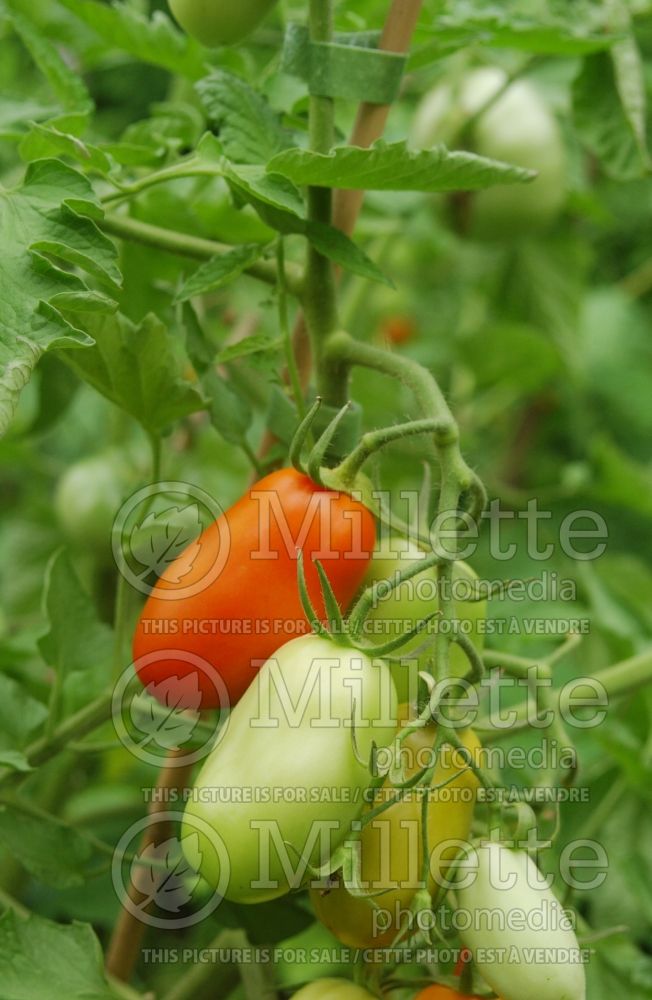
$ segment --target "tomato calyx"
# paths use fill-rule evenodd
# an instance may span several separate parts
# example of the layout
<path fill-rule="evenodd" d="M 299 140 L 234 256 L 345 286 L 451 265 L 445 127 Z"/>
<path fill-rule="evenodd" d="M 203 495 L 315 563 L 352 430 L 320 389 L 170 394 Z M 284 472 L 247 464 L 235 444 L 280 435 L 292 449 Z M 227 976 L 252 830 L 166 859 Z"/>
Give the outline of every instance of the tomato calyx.
<path fill-rule="evenodd" d="M 297 572 L 299 593 L 304 612 L 315 633 L 340 645 L 350 646 L 360 652 L 373 657 L 382 657 L 401 648 L 424 631 L 432 620 L 441 616 L 439 609 L 420 620 L 408 631 L 380 645 L 368 645 L 361 642 L 359 637 L 364 624 L 366 603 L 362 605 L 362 610 L 358 611 L 351 627 L 351 617 L 344 621 L 338 602 L 323 566 L 319 560 L 314 560 L 318 574 L 328 625 L 321 621 L 309 595 L 306 579 L 303 553 L 300 549 L 297 554 Z M 389 593 L 404 581 L 399 573 L 395 580 L 387 581 L 385 591 Z M 408 575 L 407 579 L 421 571 L 428 561 L 418 563 L 416 568 L 412 567 L 405 571 Z M 371 600 L 373 600 L 376 584 L 371 589 Z M 354 608 L 358 608 L 359 601 Z"/>
<path fill-rule="evenodd" d="M 364 433 L 357 444 L 337 466 L 330 467 L 325 464 L 337 432 L 351 411 L 352 403 L 348 402 L 337 412 L 316 441 L 304 454 L 316 418 L 322 405 L 322 399 L 318 396 L 296 429 L 290 445 L 289 458 L 294 468 L 325 488 L 352 496 L 361 503 L 381 522 L 420 545 L 431 548 L 431 539 L 396 517 L 387 510 L 369 478 L 361 471 L 366 462 L 388 444 L 415 435 L 431 435 L 438 446 L 451 445 L 457 440 L 458 432 L 454 424 L 437 417 L 415 420 Z"/>

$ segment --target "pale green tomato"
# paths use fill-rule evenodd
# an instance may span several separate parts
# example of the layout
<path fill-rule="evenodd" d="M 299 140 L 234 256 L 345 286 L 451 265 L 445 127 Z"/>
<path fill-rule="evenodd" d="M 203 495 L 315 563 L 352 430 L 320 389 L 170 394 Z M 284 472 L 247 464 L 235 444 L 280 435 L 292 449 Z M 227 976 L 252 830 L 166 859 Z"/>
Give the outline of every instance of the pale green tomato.
<path fill-rule="evenodd" d="M 378 645 L 409 629 L 439 609 L 437 575 L 435 568 L 431 568 L 404 582 L 385 598 L 379 598 L 375 607 L 370 611 L 365 628 L 365 640 Z M 384 580 L 390 580 L 418 560 L 424 558 L 424 553 L 416 545 L 398 537 L 391 537 L 380 543 L 372 558 L 365 580 L 365 586 Z M 429 644 L 414 662 L 410 662 L 416 648 L 423 647 L 429 633 L 424 631 L 392 655 L 391 668 L 400 701 L 412 701 L 416 693 L 418 672 L 426 667 L 429 658 L 433 657 L 433 644 Z M 455 613 L 461 624 L 461 628 L 480 651 L 483 647 L 484 635 L 481 624 L 486 618 L 486 601 L 474 601 L 455 599 Z M 453 572 L 452 596 L 462 598 L 469 593 L 478 577 L 465 562 L 456 562 Z M 460 677 L 467 673 L 469 666 L 466 656 L 457 644 L 450 647 L 450 675 Z M 437 628 L 437 618 L 431 622 L 431 631 Z M 403 662 L 395 661 L 401 657 Z"/>
<path fill-rule="evenodd" d="M 241 40 L 251 33 L 274 6 L 276 0 L 217 0 L 169 0 L 170 9 L 181 27 L 190 35 L 207 47 L 214 47 L 232 44 Z"/>
<path fill-rule="evenodd" d="M 565 915 L 535 864 L 525 852 L 512 850 L 495 842 L 484 844 L 471 850 L 459 876 L 470 883 L 456 890 L 457 909 L 464 912 L 464 924 L 469 923 L 469 928 L 459 932 L 463 942 L 473 953 L 478 971 L 495 992 L 506 1000 L 586 1000 L 585 968 L 581 963 L 578 941 L 572 928 L 564 923 Z M 542 949 L 546 951 L 545 961 L 533 959 Z"/>
<path fill-rule="evenodd" d="M 80 547 L 100 548 L 110 551 L 111 532 L 114 519 L 124 500 L 136 483 L 133 472 L 129 483 L 128 459 L 113 450 L 109 450 L 78 462 L 66 469 L 56 486 L 54 504 L 57 517 L 67 536 Z"/>
<path fill-rule="evenodd" d="M 389 746 L 398 725 L 396 693 L 387 664 L 319 636 L 307 635 L 283 645 L 262 667 L 232 712 L 225 735 L 202 767 L 186 809 L 183 828 L 184 851 L 188 860 L 212 886 L 234 902 L 254 902 L 275 898 L 311 879 L 300 859 L 306 859 L 314 866 L 323 865 L 346 838 L 364 803 L 364 792 L 371 780 L 367 765 L 373 746 Z M 356 757 L 350 720 L 354 719 L 359 761 Z"/>
<path fill-rule="evenodd" d="M 534 86 L 527 80 L 516 80 L 482 113 L 466 138 L 461 137 L 463 128 L 505 85 L 508 76 L 498 67 L 486 67 L 472 71 L 456 85 L 444 82 L 426 95 L 416 114 L 411 140 L 416 148 L 425 149 L 441 143 L 457 148 L 462 144 L 477 154 L 537 171 L 539 176 L 533 183 L 498 185 L 470 195 L 469 221 L 472 235 L 485 239 L 510 238 L 546 229 L 560 213 L 566 197 L 567 159 L 559 126 L 554 116 Z"/>

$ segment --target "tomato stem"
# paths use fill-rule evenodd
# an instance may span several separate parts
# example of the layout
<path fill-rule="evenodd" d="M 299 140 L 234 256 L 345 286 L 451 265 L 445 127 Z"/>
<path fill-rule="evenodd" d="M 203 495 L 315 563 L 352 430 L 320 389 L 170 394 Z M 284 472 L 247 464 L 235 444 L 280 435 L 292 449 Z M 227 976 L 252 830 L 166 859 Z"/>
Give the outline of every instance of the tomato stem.
<path fill-rule="evenodd" d="M 347 402 L 347 380 L 322 363 L 325 340 L 337 328 L 337 299 L 334 269 L 331 261 L 320 253 L 309 243 L 308 247 L 303 301 L 305 318 L 311 344 L 318 388 L 326 403 L 339 408 Z M 332 98 L 311 93 L 309 107 L 309 144 L 311 151 L 328 155 L 334 143 L 334 103 Z M 331 42 L 333 34 L 333 0 L 309 0 L 309 29 L 312 42 Z M 332 224 L 333 193 L 330 188 L 310 187 L 308 191 L 308 219 L 323 226 Z"/>
<path fill-rule="evenodd" d="M 115 213 L 108 213 L 97 223 L 104 232 L 118 238 L 200 261 L 208 261 L 233 249 L 230 245 L 158 226 Z M 273 260 L 257 260 L 245 269 L 245 273 L 269 285 L 276 285 L 278 277 L 277 265 Z M 302 269 L 291 262 L 286 262 L 285 280 L 288 291 L 295 296 L 300 296 L 302 287 L 303 275 Z"/>
<path fill-rule="evenodd" d="M 356 341 L 344 332 L 340 331 L 331 335 L 326 346 L 325 360 L 333 365 L 333 371 L 359 366 L 372 369 L 399 380 L 412 391 L 419 410 L 426 420 L 432 421 L 432 458 L 438 461 L 440 469 L 440 490 L 437 517 L 443 521 L 453 519 L 457 527 L 462 497 L 466 494 L 470 497 L 468 516 L 477 522 L 486 504 L 486 492 L 479 478 L 464 461 L 459 446 L 459 429 L 440 387 L 432 374 L 412 359 L 382 350 L 372 345 Z M 451 627 L 439 628 L 435 641 L 435 672 L 439 679 L 449 676 L 449 650 L 455 617 L 455 608 L 452 593 L 453 564 L 457 556 L 457 536 L 455 529 L 448 533 L 453 539 L 437 567 L 438 588 L 443 623 Z M 349 474 L 364 457 L 365 445 L 361 444 L 361 449 L 349 465 L 344 462 L 345 474 Z M 418 421 L 411 425 L 421 428 Z M 441 554 L 441 544 L 436 547 Z"/>
<path fill-rule="evenodd" d="M 280 236 L 277 243 L 278 304 L 279 325 L 284 347 L 285 358 L 291 389 L 298 415 L 301 421 L 307 412 L 292 343 L 292 339 L 289 322 L 285 251 L 284 238 Z"/>

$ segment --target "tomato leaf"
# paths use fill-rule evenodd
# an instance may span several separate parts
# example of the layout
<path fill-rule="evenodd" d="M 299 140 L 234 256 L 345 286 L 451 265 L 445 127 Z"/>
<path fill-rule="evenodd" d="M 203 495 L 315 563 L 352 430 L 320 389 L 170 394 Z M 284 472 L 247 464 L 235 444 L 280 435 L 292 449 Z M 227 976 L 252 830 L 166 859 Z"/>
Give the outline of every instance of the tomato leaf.
<path fill-rule="evenodd" d="M 280 174 L 295 184 L 358 190 L 439 192 L 459 190 L 478 190 L 497 184 L 524 182 L 534 179 L 535 172 L 464 152 L 451 152 L 442 145 L 426 151 L 415 152 L 410 150 L 406 142 L 378 142 L 369 149 L 354 147 L 336 147 L 328 156 L 297 148 L 280 153 L 271 159 L 266 168 L 273 174 Z"/>
<path fill-rule="evenodd" d="M 80 128 L 85 124 L 93 106 L 92 100 L 80 74 L 76 72 L 64 59 L 60 51 L 46 35 L 21 13 L 19 0 L 9 0 L 10 20 L 53 92 L 61 103 L 69 127 L 74 123 Z"/>
<path fill-rule="evenodd" d="M 265 334 L 254 334 L 224 348 L 215 359 L 217 364 L 225 364 L 241 358 L 256 354 L 281 351 L 282 341 L 279 337 L 271 337 Z"/>
<path fill-rule="evenodd" d="M 94 0 L 61 0 L 62 5 L 88 26 L 92 31 L 109 45 L 128 53 L 138 59 L 191 79 L 198 79 L 205 70 L 206 51 L 198 44 L 177 29 L 170 18 L 161 12 L 155 12 L 150 20 L 136 8 L 126 3 L 103 4 Z"/>
<path fill-rule="evenodd" d="M 586 59 L 573 87 L 573 106 L 575 123 L 580 137 L 586 146 L 600 161 L 607 173 L 616 179 L 627 180 L 643 176 L 649 171 L 650 159 L 646 145 L 644 117 L 645 95 L 641 91 L 639 55 L 631 39 L 622 43 L 616 53 L 600 53 Z"/>
<path fill-rule="evenodd" d="M 4 673 L 0 673 L 0 761 L 5 765 L 17 770 L 27 770 L 25 757 L 20 752 L 26 747 L 32 736 L 43 724 L 48 714 L 46 706 L 34 698 L 18 683 Z"/>
<path fill-rule="evenodd" d="M 81 885 L 86 881 L 84 872 L 92 853 L 89 843 L 73 830 L 55 824 L 48 818 L 41 818 L 23 814 L 20 810 L 8 806 L 0 811 L 0 841 L 9 852 L 20 861 L 21 865 L 40 882 L 58 889 Z"/>
<path fill-rule="evenodd" d="M 113 1000 L 115 994 L 109 987 L 104 975 L 101 947 L 91 927 L 80 923 L 64 926 L 32 914 L 26 919 L 9 910 L 0 917 L 0 974 L 3 995 L 12 1000 L 33 1000 L 37 997 L 46 997 L 50 1000 Z"/>
<path fill-rule="evenodd" d="M 111 628 L 99 620 L 91 599 L 82 587 L 68 554 L 60 550 L 52 559 L 46 575 L 44 602 L 50 625 L 49 632 L 39 640 L 39 648 L 46 662 L 58 673 L 63 692 L 63 712 L 73 712 L 102 691 L 110 674 L 113 650 L 113 637 Z"/>
<path fill-rule="evenodd" d="M 424 65 L 442 58 L 442 54 L 468 46 L 480 45 L 520 50 L 530 53 L 557 55 L 581 55 L 602 50 L 613 44 L 616 36 L 599 23 L 592 7 L 583 7 L 577 1 L 570 5 L 567 14 L 562 5 L 563 16 L 538 6 L 534 16 L 528 14 L 527 7 L 520 13 L 503 4 L 485 5 L 479 9 L 477 5 L 463 0 L 444 13 L 424 25 L 421 30 L 434 38 L 421 49 L 417 50 L 410 61 L 410 68 Z"/>
<path fill-rule="evenodd" d="M 213 370 L 205 373 L 202 379 L 202 383 L 206 392 L 210 399 L 209 411 L 212 424 L 226 441 L 241 446 L 245 441 L 246 433 L 251 425 L 253 418 L 253 412 L 248 400 L 241 390 L 217 372 Z"/>
<path fill-rule="evenodd" d="M 77 161 L 80 166 L 102 174 L 108 174 L 114 165 L 109 156 L 97 146 L 84 142 L 75 135 L 62 131 L 51 124 L 32 123 L 29 132 L 20 144 L 19 151 L 24 160 L 32 161 L 54 156 L 64 156 Z"/>
<path fill-rule="evenodd" d="M 0 284 L 0 435 L 5 431 L 11 419 L 19 395 L 41 355 L 52 348 L 68 348 L 90 345 L 93 339 L 75 323 L 75 316 L 64 317 L 62 307 L 74 313 L 80 308 L 110 310 L 111 301 L 96 292 L 91 292 L 79 274 L 63 268 L 61 263 L 82 271 L 115 290 L 120 281 L 115 248 L 96 226 L 101 210 L 89 183 L 81 174 L 57 160 L 42 160 L 28 166 L 23 185 L 8 191 L 0 190 L 0 241 L 13 252 L 4 255 Z"/>
<path fill-rule="evenodd" d="M 199 267 L 195 272 L 184 284 L 178 292 L 176 298 L 176 302 L 184 302 L 196 296 L 219 289 L 239 277 L 243 271 L 261 257 L 266 247 L 260 244 L 246 244 L 214 257 Z"/>
<path fill-rule="evenodd" d="M 74 359 L 68 354 L 61 356 L 80 376 L 98 391 L 135 418 L 151 433 L 162 433 L 172 422 L 206 407 L 207 401 L 198 386 L 186 380 L 182 374 L 182 362 L 172 336 L 162 322 L 154 314 L 147 315 L 138 326 L 121 314 L 98 316 L 85 314 L 83 327 L 96 343 L 84 352 L 75 352 Z"/>
<path fill-rule="evenodd" d="M 218 70 L 196 83 L 196 89 L 209 118 L 219 131 L 219 137 L 225 153 L 232 162 L 243 164 L 263 164 L 277 153 L 290 145 L 290 137 L 281 126 L 279 117 L 271 108 L 263 96 L 255 91 L 243 80 L 223 70 Z"/>

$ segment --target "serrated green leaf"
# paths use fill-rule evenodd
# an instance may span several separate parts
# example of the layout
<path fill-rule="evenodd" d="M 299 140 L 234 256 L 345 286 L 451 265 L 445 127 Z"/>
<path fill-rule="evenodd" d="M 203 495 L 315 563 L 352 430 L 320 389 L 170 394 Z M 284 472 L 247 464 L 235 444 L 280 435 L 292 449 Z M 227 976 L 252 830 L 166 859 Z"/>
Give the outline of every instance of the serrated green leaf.
<path fill-rule="evenodd" d="M 9 910 L 0 917 L 0 975 L 3 996 L 10 1000 L 34 1000 L 38 997 L 54 1000 L 114 1000 L 115 994 L 111 991 L 105 978 L 101 946 L 91 927 L 80 923 L 62 925 L 32 914 L 26 919 Z"/>
<path fill-rule="evenodd" d="M 82 21 L 110 46 L 128 53 L 137 59 L 163 68 L 193 80 L 201 77 L 205 70 L 206 50 L 176 28 L 170 18 L 160 11 L 154 12 L 151 19 L 141 14 L 136 6 L 118 2 L 110 5 L 93 0 L 60 0 L 61 4 Z"/>
<path fill-rule="evenodd" d="M 259 353 L 280 350 L 282 346 L 282 339 L 268 336 L 264 334 L 256 334 L 245 338 L 223 349 L 217 356 L 215 360 L 216 364 L 225 364 L 246 356 Z"/>
<path fill-rule="evenodd" d="M 354 147 L 337 147 L 328 156 L 301 149 L 292 149 L 274 156 L 267 166 L 269 173 L 278 173 L 298 185 L 308 185 L 344 189 L 369 190 L 441 192 L 459 190 L 480 190 L 495 184 L 517 183 L 534 179 L 536 173 L 464 152 L 450 151 L 441 146 L 426 151 L 412 152 L 405 142 L 388 143 L 378 142 L 369 149 Z"/>
<path fill-rule="evenodd" d="M 262 166 L 234 164 L 225 161 L 223 165 L 223 173 L 225 178 L 240 191 L 243 197 L 255 199 L 278 211 L 302 218 L 305 212 L 304 202 L 297 188 L 291 181 L 280 175 L 272 176 Z"/>
<path fill-rule="evenodd" d="M 650 160 L 647 145 L 647 104 L 645 70 L 642 54 L 632 30 L 631 16 L 627 7 L 621 0 L 608 0 L 607 7 L 625 34 L 624 39 L 613 46 L 611 50 L 615 81 L 626 119 L 630 126 L 643 161 L 649 166 Z"/>
<path fill-rule="evenodd" d="M 225 440 L 240 446 L 245 440 L 245 436 L 252 422 L 253 416 L 251 407 L 247 399 L 235 386 L 212 368 L 206 372 L 202 378 L 202 384 L 206 393 L 210 399 L 209 411 L 212 424 Z"/>
<path fill-rule="evenodd" d="M 649 156 L 646 150 L 641 148 L 640 135 L 634 130 L 633 123 L 638 117 L 638 113 L 632 118 L 633 111 L 626 111 L 619 89 L 617 74 L 622 78 L 625 62 L 630 63 L 631 53 L 626 56 L 622 50 L 618 72 L 611 53 L 600 53 L 586 59 L 573 87 L 573 106 L 575 123 L 581 139 L 586 146 L 600 161 L 604 169 L 611 177 L 621 180 L 632 179 L 646 175 L 649 169 Z"/>
<path fill-rule="evenodd" d="M 49 632 L 39 640 L 39 648 L 44 659 L 57 673 L 64 693 L 64 711 L 71 712 L 84 706 L 74 701 L 76 691 L 83 690 L 86 701 L 100 693 L 110 675 L 113 652 L 113 637 L 111 628 L 99 620 L 93 603 L 81 585 L 67 553 L 62 551 L 55 555 L 48 568 L 46 576 L 44 602 L 49 624 Z"/>
<path fill-rule="evenodd" d="M 47 820 L 23 814 L 8 806 L 0 811 L 0 842 L 22 866 L 40 882 L 58 889 L 63 889 L 84 884 L 85 880 L 84 872 L 92 852 L 87 841 L 74 831 L 54 824 Z"/>
<path fill-rule="evenodd" d="M 56 156 L 65 156 L 76 161 L 82 166 L 102 174 L 108 174 L 112 168 L 112 163 L 107 154 L 97 147 L 84 142 L 72 134 L 63 132 L 51 125 L 44 125 L 34 122 L 30 123 L 30 130 L 20 144 L 19 151 L 22 158 L 27 161 L 36 160 Z"/>
<path fill-rule="evenodd" d="M 26 747 L 33 735 L 43 724 L 48 714 L 46 706 L 32 697 L 19 683 L 4 674 L 0 674 L 0 753 L 17 753 Z"/>
<path fill-rule="evenodd" d="M 242 201 L 251 204 L 266 223 L 284 234 L 296 234 L 306 236 L 319 252 L 341 266 L 370 280 L 391 285 L 390 281 L 362 249 L 340 230 L 322 223 L 306 220 L 303 201 L 296 187 L 282 176 L 273 174 L 266 174 L 264 168 L 255 166 L 232 165 L 227 162 L 224 166 L 224 174 Z"/>
<path fill-rule="evenodd" d="M 6 750 L 0 750 L 0 766 L 9 768 L 20 772 L 27 773 L 33 769 L 24 754 L 18 751 Z"/>
<path fill-rule="evenodd" d="M 160 320 L 152 314 L 146 316 L 138 326 L 120 313 L 113 315 L 85 314 L 82 325 L 96 343 L 86 350 L 61 355 L 62 359 L 98 391 L 135 418 L 151 433 L 159 434 L 177 420 L 207 406 L 198 386 L 189 382 L 183 377 L 181 362 L 171 334 Z"/>
<path fill-rule="evenodd" d="M 178 292 L 176 298 L 176 302 L 184 302 L 195 296 L 204 294 L 222 287 L 239 277 L 242 272 L 262 256 L 265 248 L 259 244 L 249 244 L 241 246 L 211 259 L 199 267 Z"/>
<path fill-rule="evenodd" d="M 81 276 L 62 269 L 52 258 L 75 266 L 113 288 L 120 280 L 114 245 L 98 229 L 94 220 L 101 216 L 101 209 L 86 177 L 57 160 L 43 160 L 29 165 L 22 185 L 11 190 L 0 189 L 0 240 L 6 249 L 0 267 L 0 435 L 6 430 L 20 393 L 42 353 L 54 347 L 77 347 L 90 344 L 91 340 L 72 319 L 64 317 L 59 304 L 61 297 L 74 293 L 78 301 L 90 293 L 89 308 L 97 307 L 97 292 L 89 293 Z"/>
<path fill-rule="evenodd" d="M 243 164 L 262 164 L 290 144 L 289 136 L 281 126 L 279 117 L 270 107 L 266 100 L 243 80 L 223 70 L 218 70 L 202 80 L 195 86 L 211 123 L 218 127 L 221 144 L 227 157 L 233 162 Z"/>
<path fill-rule="evenodd" d="M 65 110 L 77 117 L 79 125 L 83 125 L 92 109 L 92 101 L 81 76 L 67 65 L 56 46 L 29 21 L 29 6 L 26 11 L 21 0 L 8 0 L 11 22 L 40 70 L 46 78 L 50 86 Z"/>
<path fill-rule="evenodd" d="M 444 53 L 475 45 L 509 48 L 544 55 L 583 55 L 603 50 L 612 45 L 618 36 L 608 32 L 600 32 L 579 13 L 575 17 L 570 7 L 568 20 L 550 15 L 544 17 L 538 9 L 535 17 L 518 13 L 506 6 L 491 5 L 479 11 L 476 5 L 461 2 L 456 4 L 454 10 L 441 15 L 421 28 L 425 31 L 429 29 L 434 41 L 416 52 L 410 62 L 410 67 L 422 66 L 442 57 Z"/>
<path fill-rule="evenodd" d="M 12 140 L 19 140 L 26 132 L 26 122 L 43 122 L 54 117 L 60 109 L 51 104 L 46 104 L 30 98 L 21 99 L 4 97 L 0 99 L 0 137 Z"/>
<path fill-rule="evenodd" d="M 305 234 L 314 247 L 322 254 L 345 269 L 368 279 L 390 287 L 394 287 L 392 282 L 355 242 L 339 230 L 334 227 L 321 223 L 309 221 L 305 227 Z"/>

